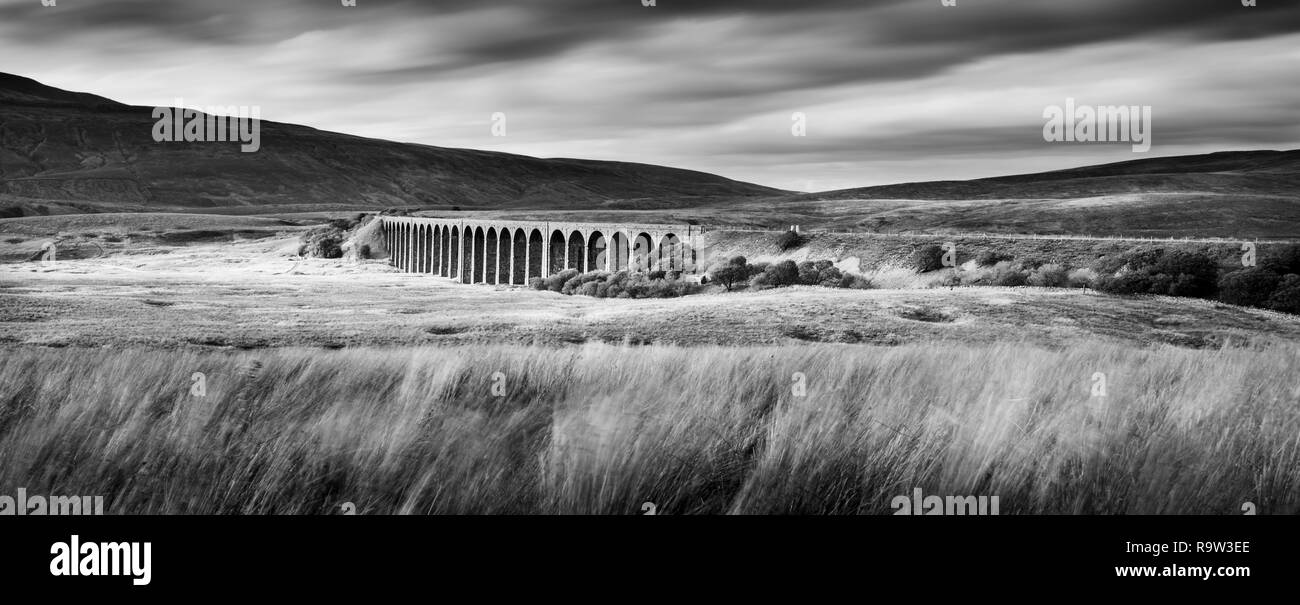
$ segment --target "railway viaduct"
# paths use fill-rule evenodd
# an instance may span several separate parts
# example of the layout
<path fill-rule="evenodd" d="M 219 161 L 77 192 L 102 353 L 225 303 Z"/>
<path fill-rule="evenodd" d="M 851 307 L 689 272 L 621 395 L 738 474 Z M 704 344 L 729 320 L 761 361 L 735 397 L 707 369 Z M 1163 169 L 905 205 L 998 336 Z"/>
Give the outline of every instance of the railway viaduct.
<path fill-rule="evenodd" d="M 547 277 L 566 269 L 645 272 L 659 270 L 696 273 L 698 238 L 705 232 L 700 226 L 601 223 L 478 220 L 381 216 L 381 227 L 391 264 L 407 272 L 426 273 L 450 278 L 465 283 L 504 284 L 525 284 L 533 277 Z"/>

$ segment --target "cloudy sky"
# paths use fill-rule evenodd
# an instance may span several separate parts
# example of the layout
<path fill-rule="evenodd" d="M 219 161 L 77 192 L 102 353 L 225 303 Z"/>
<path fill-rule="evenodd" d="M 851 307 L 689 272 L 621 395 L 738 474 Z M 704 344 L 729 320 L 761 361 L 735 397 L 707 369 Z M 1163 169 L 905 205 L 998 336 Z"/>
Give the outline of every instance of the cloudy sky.
<path fill-rule="evenodd" d="M 488 149 L 546 157 L 576 157 L 645 162 L 706 171 L 775 187 L 807 191 L 922 180 L 975 178 L 1157 156 L 1239 149 L 1300 148 L 1300 0 L 1260 0 L 1254 8 L 1234 0 L 956 0 L 956 7 L 934 0 L 657 0 L 652 8 L 636 0 L 357 0 L 355 8 L 336 0 L 60 0 L 51 8 L 36 0 L 0 0 L 0 70 L 138 105 L 255 105 L 264 118 L 373 137 L 443 146 Z M 1126 144 L 1047 143 L 1043 140 L 1044 110 L 1069 98 L 1081 104 L 1152 106 L 1153 147 L 1138 155 Z M 492 114 L 505 113 L 505 137 L 492 137 Z M 792 136 L 792 115 L 806 115 L 806 137 Z"/>

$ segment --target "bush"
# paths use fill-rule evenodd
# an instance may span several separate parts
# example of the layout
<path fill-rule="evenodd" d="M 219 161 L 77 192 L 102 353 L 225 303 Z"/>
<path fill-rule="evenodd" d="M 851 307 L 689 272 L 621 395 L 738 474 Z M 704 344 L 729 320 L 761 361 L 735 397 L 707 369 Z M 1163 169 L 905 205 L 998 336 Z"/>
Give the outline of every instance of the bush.
<path fill-rule="evenodd" d="M 1136 249 L 1117 258 L 1098 263 L 1099 270 L 1120 265 L 1116 275 L 1104 275 L 1094 283 L 1098 290 L 1116 294 L 1151 294 L 1207 298 L 1213 296 L 1217 289 L 1219 268 L 1217 262 L 1205 254 L 1182 251 L 1165 252 L 1161 249 L 1150 250 Z"/>
<path fill-rule="evenodd" d="M 624 271 L 613 273 L 597 271 L 579 274 L 576 270 L 569 269 L 547 279 L 533 278 L 529 280 L 529 286 L 539 290 L 552 290 L 567 295 L 580 295 L 601 298 L 657 298 L 678 297 L 697 293 L 703 290 L 703 286 L 684 280 L 650 279 L 647 274 Z M 560 286 L 554 286 L 558 281 Z"/>
<path fill-rule="evenodd" d="M 829 260 L 821 260 L 817 261 L 806 261 L 797 265 L 798 277 L 798 283 L 805 285 L 820 285 L 828 287 L 837 287 L 843 277 L 843 273 Z"/>
<path fill-rule="evenodd" d="M 568 270 L 559 274 L 574 273 L 562 285 L 560 292 L 567 295 L 572 295 L 576 293 L 581 293 L 590 295 L 594 295 L 596 287 L 595 282 L 603 282 L 611 274 L 601 271 L 595 271 L 581 274 L 577 274 L 577 270 Z M 582 289 L 589 284 L 593 284 L 586 290 Z"/>
<path fill-rule="evenodd" d="M 807 242 L 807 238 L 792 229 L 778 236 L 776 243 L 778 247 L 781 251 L 787 251 L 801 247 Z"/>
<path fill-rule="evenodd" d="M 795 285 L 799 283 L 799 271 L 797 266 L 793 261 L 787 260 L 774 265 L 768 266 L 763 273 L 752 278 L 751 285 L 758 287 L 777 287 Z"/>
<path fill-rule="evenodd" d="M 343 257 L 343 251 L 341 245 L 342 241 L 338 238 L 325 236 L 311 237 L 299 250 L 300 256 L 306 256 L 329 259 L 338 259 Z"/>
<path fill-rule="evenodd" d="M 1028 283 L 1033 286 L 1042 287 L 1063 288 L 1070 286 L 1070 276 L 1068 271 L 1062 266 L 1058 264 L 1045 264 L 1031 271 L 1028 277 Z"/>
<path fill-rule="evenodd" d="M 736 256 L 725 263 L 714 267 L 709 273 L 710 278 L 722 284 L 725 290 L 731 291 L 734 285 L 745 282 L 750 276 L 750 269 L 744 256 Z"/>
<path fill-rule="evenodd" d="M 1069 272 L 1068 277 L 1068 287 L 1075 288 L 1088 288 L 1093 287 L 1097 277 L 1096 272 L 1088 268 L 1081 268 Z"/>
<path fill-rule="evenodd" d="M 548 290 L 556 292 L 562 292 L 567 282 L 572 279 L 579 276 L 580 272 L 575 269 L 565 269 L 542 280 L 542 287 L 537 288 L 541 290 Z"/>
<path fill-rule="evenodd" d="M 1272 310 L 1296 314 L 1300 314 L 1300 275 L 1294 274 L 1285 275 L 1270 297 L 1263 306 Z"/>
<path fill-rule="evenodd" d="M 997 286 L 1010 287 L 1016 287 L 1028 285 L 1028 272 L 1018 267 L 1007 261 L 1003 261 L 994 266 L 991 278 L 992 283 Z"/>
<path fill-rule="evenodd" d="M 1242 269 L 1228 273 L 1218 280 L 1218 299 L 1226 303 L 1247 306 L 1260 306 L 1269 300 L 1284 278 L 1271 269 L 1263 266 L 1257 266 Z"/>
<path fill-rule="evenodd" d="M 1014 260 L 1013 254 L 990 250 L 984 250 L 979 253 L 975 259 L 978 266 L 992 266 L 1004 261 L 1009 262 Z"/>
<path fill-rule="evenodd" d="M 369 244 L 362 244 L 358 249 L 358 258 L 363 259 L 370 259 L 372 255 L 371 248 Z"/>
<path fill-rule="evenodd" d="M 875 286 L 870 279 L 863 276 L 844 272 L 837 287 L 847 289 L 871 289 Z"/>
<path fill-rule="evenodd" d="M 925 273 L 939 270 L 943 268 L 942 259 L 945 251 L 940 245 L 931 244 L 918 249 L 913 252 L 911 263 L 918 273 Z"/>
<path fill-rule="evenodd" d="M 1175 251 L 1163 255 L 1151 266 L 1150 271 L 1153 275 L 1169 275 L 1173 280 L 1166 289 L 1158 289 L 1152 293 L 1176 296 L 1208 298 L 1215 294 L 1219 275 L 1218 261 L 1204 254 L 1181 251 Z"/>
<path fill-rule="evenodd" d="M 1260 260 L 1259 265 L 1272 270 L 1280 275 L 1295 274 L 1300 274 L 1300 245 L 1290 245 L 1271 251 Z"/>
<path fill-rule="evenodd" d="M 1100 291 L 1113 294 L 1126 295 L 1149 294 L 1151 289 L 1151 279 L 1147 273 L 1129 271 L 1116 276 L 1104 276 L 1099 278 L 1095 284 L 1096 289 Z"/>

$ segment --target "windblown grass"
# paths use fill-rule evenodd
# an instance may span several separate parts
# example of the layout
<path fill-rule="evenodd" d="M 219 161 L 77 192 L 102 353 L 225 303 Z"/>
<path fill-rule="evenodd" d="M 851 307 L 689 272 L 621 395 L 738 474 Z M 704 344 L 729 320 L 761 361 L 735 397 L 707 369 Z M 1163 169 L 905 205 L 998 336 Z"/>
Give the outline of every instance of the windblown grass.
<path fill-rule="evenodd" d="M 283 349 L 241 353 L 12 348 L 0 359 L 0 491 L 104 496 L 110 513 L 336 513 L 343 502 L 354 502 L 361 513 L 640 513 L 641 502 L 655 502 L 659 513 L 891 513 L 890 498 L 921 486 L 926 494 L 1000 496 L 1001 513 L 1239 513 L 1242 502 L 1254 502 L 1262 514 L 1300 513 L 1300 346 L 1211 350 L 1148 348 L 1093 342 L 1062 350 L 1025 346 L 910 345 L 891 348 L 836 346 L 722 348 L 628 347 L 594 344 L 563 348 L 500 346 L 326 351 Z M 1096 372 L 1106 374 L 1106 397 L 1091 396 Z M 206 395 L 191 393 L 196 371 L 206 376 Z M 806 396 L 796 396 L 797 374 L 803 374 Z"/>

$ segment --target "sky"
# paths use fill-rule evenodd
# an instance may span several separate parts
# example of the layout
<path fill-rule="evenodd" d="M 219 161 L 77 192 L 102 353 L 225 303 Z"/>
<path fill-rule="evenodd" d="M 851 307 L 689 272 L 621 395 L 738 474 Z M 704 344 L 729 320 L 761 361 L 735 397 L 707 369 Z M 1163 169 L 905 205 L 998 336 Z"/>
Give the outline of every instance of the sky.
<path fill-rule="evenodd" d="M 1229 150 L 1300 149 L 1300 0 L 1258 0 L 1252 8 L 1237 0 L 956 0 L 794 0 L 627 0 L 359 0 L 350 8 L 340 0 L 53 0 L 0 0 L 0 69 L 60 88 L 92 93 L 137 106 L 258 106 L 264 119 L 389 140 L 532 155 L 641 162 L 698 170 L 783 189 L 817 191 L 914 181 L 978 178 L 1153 157 Z M 1150 151 L 1136 152 L 1129 143 L 1044 140 L 1045 110 L 1078 104 L 1150 107 Z"/>

